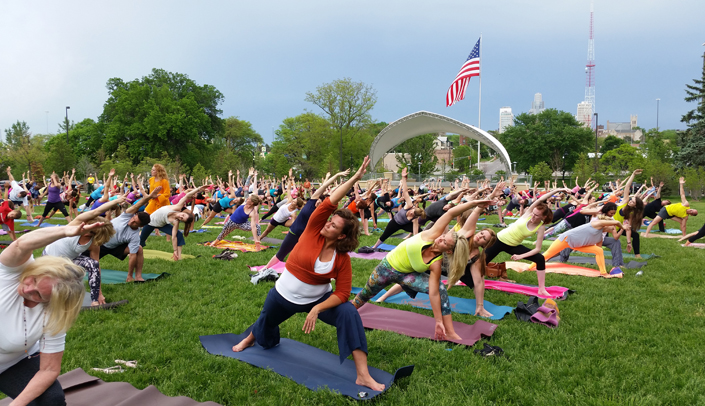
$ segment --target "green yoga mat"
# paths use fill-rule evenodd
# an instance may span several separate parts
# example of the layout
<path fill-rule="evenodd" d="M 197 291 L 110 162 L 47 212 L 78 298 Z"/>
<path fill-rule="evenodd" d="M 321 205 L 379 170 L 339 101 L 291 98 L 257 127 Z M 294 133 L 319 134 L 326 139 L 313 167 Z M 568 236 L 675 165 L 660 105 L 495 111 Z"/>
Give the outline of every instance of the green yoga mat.
<path fill-rule="evenodd" d="M 121 284 L 126 283 L 127 272 L 104 269 L 101 269 L 101 284 Z M 142 276 L 145 281 L 148 281 L 160 279 L 170 275 L 167 273 L 156 274 L 148 273 L 143 273 Z M 83 279 L 88 281 L 88 275 Z"/>
<path fill-rule="evenodd" d="M 143 252 L 145 259 L 156 259 L 171 260 L 173 253 L 165 252 L 154 250 L 149 250 L 145 249 Z M 182 254 L 180 259 L 192 259 L 196 257 L 192 255 Z"/>

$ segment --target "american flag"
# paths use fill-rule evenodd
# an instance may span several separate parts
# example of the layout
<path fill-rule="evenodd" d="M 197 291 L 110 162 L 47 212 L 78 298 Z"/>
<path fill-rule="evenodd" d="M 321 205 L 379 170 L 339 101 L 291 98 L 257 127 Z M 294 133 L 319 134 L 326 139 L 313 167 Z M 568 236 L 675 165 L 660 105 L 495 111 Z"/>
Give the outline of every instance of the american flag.
<path fill-rule="evenodd" d="M 447 93 L 446 98 L 447 107 L 451 106 L 457 102 L 464 99 L 467 86 L 471 77 L 480 75 L 480 38 L 472 50 L 472 51 L 456 76 Z"/>

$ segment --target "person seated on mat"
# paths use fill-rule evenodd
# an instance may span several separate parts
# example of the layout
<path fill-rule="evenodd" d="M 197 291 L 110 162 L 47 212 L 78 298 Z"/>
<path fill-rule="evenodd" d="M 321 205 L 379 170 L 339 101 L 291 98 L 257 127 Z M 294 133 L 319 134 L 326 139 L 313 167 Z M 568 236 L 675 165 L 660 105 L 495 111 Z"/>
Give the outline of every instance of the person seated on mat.
<path fill-rule="evenodd" d="M 537 266 L 537 276 L 539 287 L 538 294 L 548 296 L 545 286 L 545 260 L 541 252 L 545 228 L 544 224 L 552 222 L 552 212 L 545 202 L 550 196 L 561 191 L 571 191 L 566 188 L 558 188 L 545 194 L 534 201 L 522 217 L 518 219 L 508 227 L 497 234 L 497 242 L 485 251 L 486 263 L 491 262 L 499 253 L 504 252 L 510 254 L 513 261 L 525 259 L 535 262 Z M 522 245 L 523 240 L 535 234 L 537 235 L 535 248 L 531 250 Z"/>
<path fill-rule="evenodd" d="M 365 157 L 362 166 L 345 184 L 335 190 L 312 214 L 298 245 L 292 251 L 284 271 L 268 294 L 262 311 L 247 337 L 233 347 L 233 351 L 238 352 L 245 350 L 256 343 L 266 349 L 276 346 L 280 341 L 279 325 L 296 313 L 308 312 L 302 331 L 307 334 L 314 330 L 317 318 L 337 328 L 340 363 L 352 354 L 357 372 L 356 384 L 378 391 L 384 390 L 384 385 L 377 382 L 370 376 L 367 364 L 367 343 L 361 319 L 355 308 L 348 300 L 352 284 L 351 262 L 348 253 L 356 248 L 360 231 L 358 221 L 348 209 L 338 209 L 338 204 L 352 185 L 362 177 L 369 163 L 369 158 Z M 335 292 L 331 288 L 330 279 L 336 279 Z"/>
<path fill-rule="evenodd" d="M 111 239 L 100 247 L 99 259 L 109 254 L 123 261 L 129 254 L 128 269 L 126 281 L 131 282 L 135 281 L 143 282 L 142 274 L 144 261 L 144 255 L 142 247 L 140 245 L 140 228 L 149 224 L 151 220 L 150 215 L 139 209 L 147 205 L 150 200 L 158 197 L 161 192 L 161 186 L 157 186 L 150 194 L 143 194 L 140 200 L 126 209 L 124 213 L 116 217 L 111 222 L 116 232 Z M 140 183 L 138 188 L 143 189 Z"/>
<path fill-rule="evenodd" d="M 454 285 L 464 273 L 469 256 L 469 247 L 467 239 L 454 231 L 447 231 L 447 227 L 454 218 L 472 207 L 492 202 L 488 200 L 477 200 L 458 205 L 450 209 L 437 220 L 432 227 L 403 242 L 391 251 L 374 270 L 363 289 L 352 301 L 356 308 L 360 308 L 383 289 L 393 283 L 399 283 L 410 297 L 415 297 L 417 292 L 425 293 L 429 295 L 435 321 L 435 338 L 441 340 L 461 340 L 460 336 L 455 332 L 452 321 L 451 308 L 446 288 L 441 281 L 441 265 L 444 252 L 452 253 L 451 265 L 448 274 L 450 288 Z M 430 269 L 430 275 L 425 272 Z"/>
<path fill-rule="evenodd" d="M 469 245 L 469 259 L 459 280 L 475 292 L 476 307 L 475 316 L 492 317 L 493 314 L 484 309 L 484 292 L 485 258 L 485 250 L 496 242 L 496 234 L 492 229 L 486 228 L 476 232 L 477 222 L 483 212 L 490 203 L 483 203 L 472 209 L 466 210 L 461 217 L 466 217 L 462 227 L 457 231 L 458 235 L 466 238 Z M 443 261 L 441 265 L 441 273 L 444 277 L 449 275 L 452 264 L 448 255 L 444 255 Z M 383 302 L 389 297 L 402 292 L 402 286 L 397 284 L 376 301 Z M 501 195 L 504 183 L 500 181 L 488 198 L 491 201 Z M 425 273 L 431 274 L 430 270 Z"/>
<path fill-rule="evenodd" d="M 81 267 L 64 258 L 46 256 L 34 259 L 32 252 L 62 238 L 73 237 L 92 232 L 103 225 L 97 224 L 44 228 L 25 234 L 12 243 L 0 253 L 0 324 L 2 328 L 2 343 L 0 350 L 0 391 L 14 400 L 10 405 L 42 405 L 46 406 L 65 405 L 64 393 L 57 379 L 60 373 L 66 334 L 79 314 L 85 293 L 83 279 L 85 272 Z"/>
<path fill-rule="evenodd" d="M 239 206 L 225 221 L 223 228 L 217 238 L 212 242 L 206 245 L 215 246 L 232 232 L 236 229 L 252 232 L 254 242 L 258 247 L 260 243 L 261 228 L 259 224 L 259 206 L 262 200 L 255 194 L 251 194 L 247 199 L 244 204 Z"/>
<path fill-rule="evenodd" d="M 308 223 L 311 215 L 321 202 L 328 187 L 334 183 L 337 178 L 347 176 L 350 171 L 349 169 L 343 172 L 340 172 L 330 177 L 330 173 L 327 173 L 320 186 L 307 201 L 294 221 L 280 246 L 278 251 L 269 261 L 263 270 L 265 271 L 280 262 L 284 262 L 287 256 L 294 248 L 297 244 Z"/>
<path fill-rule="evenodd" d="M 407 187 L 407 181 L 408 173 L 406 167 L 402 169 L 402 177 L 399 188 L 402 194 L 404 204 L 388 223 L 383 233 L 371 249 L 376 249 L 399 230 L 403 230 L 417 235 L 419 231 L 419 218 L 425 218 L 425 211 L 419 207 L 415 207 L 414 202 L 409 195 Z"/>
<path fill-rule="evenodd" d="M 594 219 L 588 223 L 569 230 L 559 235 L 543 255 L 546 261 L 558 255 L 563 250 L 568 247 L 573 250 L 596 255 L 596 262 L 602 276 L 607 274 L 605 265 L 604 252 L 602 248 L 602 244 L 604 237 L 607 228 L 616 226 L 628 232 L 630 231 L 630 226 L 629 222 L 623 223 L 608 216 L 609 212 L 613 211 L 612 206 L 605 205 L 602 212 Z"/>
<path fill-rule="evenodd" d="M 145 247 L 147 239 L 154 229 L 158 229 L 171 236 L 171 240 L 173 248 L 173 254 L 172 259 L 176 261 L 180 260 L 182 248 L 185 244 L 185 238 L 189 233 L 191 224 L 194 220 L 193 214 L 188 211 L 182 211 L 187 201 L 202 189 L 200 188 L 189 190 L 185 197 L 178 204 L 170 206 L 165 206 L 158 209 L 150 215 L 150 223 L 143 227 L 140 236 L 140 246 Z M 182 221 L 184 224 L 184 233 L 178 230 L 179 225 Z M 155 197 L 163 196 L 163 192 Z"/>
<path fill-rule="evenodd" d="M 697 210 L 690 208 L 690 205 L 685 196 L 684 188 L 685 178 L 681 176 L 679 180 L 680 189 L 681 203 L 676 203 L 664 206 L 659 212 L 659 213 L 648 226 L 643 237 L 648 238 L 650 232 L 654 225 L 655 225 L 666 219 L 670 219 L 679 222 L 683 237 L 686 235 L 686 228 L 689 215 L 690 216 L 697 216 L 698 212 Z"/>
<path fill-rule="evenodd" d="M 68 238 L 62 238 L 46 246 L 42 255 L 66 258 L 84 269 L 88 275 L 88 283 L 90 288 L 91 306 L 106 304 L 101 288 L 101 277 L 99 261 L 100 246 L 110 240 L 115 233 L 113 225 L 101 216 L 104 212 L 113 209 L 125 201 L 122 197 L 102 205 L 96 209 L 81 214 L 67 225 L 72 226 L 77 226 L 84 224 L 100 223 L 102 226 L 81 235 Z"/>

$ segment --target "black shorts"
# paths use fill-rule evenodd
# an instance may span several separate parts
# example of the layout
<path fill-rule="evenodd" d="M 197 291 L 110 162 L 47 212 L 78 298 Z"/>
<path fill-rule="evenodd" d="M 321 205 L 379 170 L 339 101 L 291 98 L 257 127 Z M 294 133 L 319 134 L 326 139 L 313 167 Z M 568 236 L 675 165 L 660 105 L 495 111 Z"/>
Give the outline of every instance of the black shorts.
<path fill-rule="evenodd" d="M 125 253 L 128 247 L 128 243 L 125 243 L 113 248 L 108 248 L 104 246 L 100 246 L 100 259 L 109 254 L 123 261 L 129 254 Z"/>
<path fill-rule="evenodd" d="M 212 210 L 216 213 L 220 213 L 224 210 L 223 209 L 218 201 L 211 206 L 211 210 Z"/>
<path fill-rule="evenodd" d="M 665 206 L 664 207 L 663 206 L 657 215 L 663 219 L 669 219 L 673 217 L 674 217 L 669 214 Z"/>
<path fill-rule="evenodd" d="M 269 224 L 275 227 L 280 226 L 285 226 L 286 220 L 284 223 L 280 223 L 272 218 Z"/>

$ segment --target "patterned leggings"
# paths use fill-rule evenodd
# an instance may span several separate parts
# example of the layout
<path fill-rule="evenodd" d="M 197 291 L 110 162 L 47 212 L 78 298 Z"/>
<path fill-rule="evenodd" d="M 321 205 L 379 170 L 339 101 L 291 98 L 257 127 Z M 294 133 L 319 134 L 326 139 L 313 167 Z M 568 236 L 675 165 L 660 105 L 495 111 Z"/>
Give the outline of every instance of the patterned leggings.
<path fill-rule="evenodd" d="M 359 294 L 353 299 L 353 303 L 358 308 L 375 296 L 385 287 L 393 283 L 399 284 L 410 297 L 414 298 L 417 292 L 429 294 L 429 275 L 425 273 L 402 273 L 392 268 L 385 258 L 383 259 L 373 272 L 365 286 Z M 446 288 L 443 283 L 439 283 L 439 289 L 441 304 L 441 311 L 443 316 L 451 315 L 451 308 Z"/>
<path fill-rule="evenodd" d="M 233 222 L 229 216 L 228 216 L 224 224 L 223 228 L 221 232 L 218 236 L 216 240 L 219 241 L 223 239 L 233 231 L 236 229 L 247 231 L 251 231 L 252 229 L 251 223 L 249 218 L 245 223 L 237 223 Z M 262 234 L 260 225 L 258 223 L 256 226 L 258 235 Z"/>
<path fill-rule="evenodd" d="M 91 299 L 92 302 L 97 302 L 99 297 L 101 285 L 101 276 L 99 262 L 89 257 L 80 254 L 77 258 L 73 259 L 73 263 L 83 268 L 87 272 Z"/>

